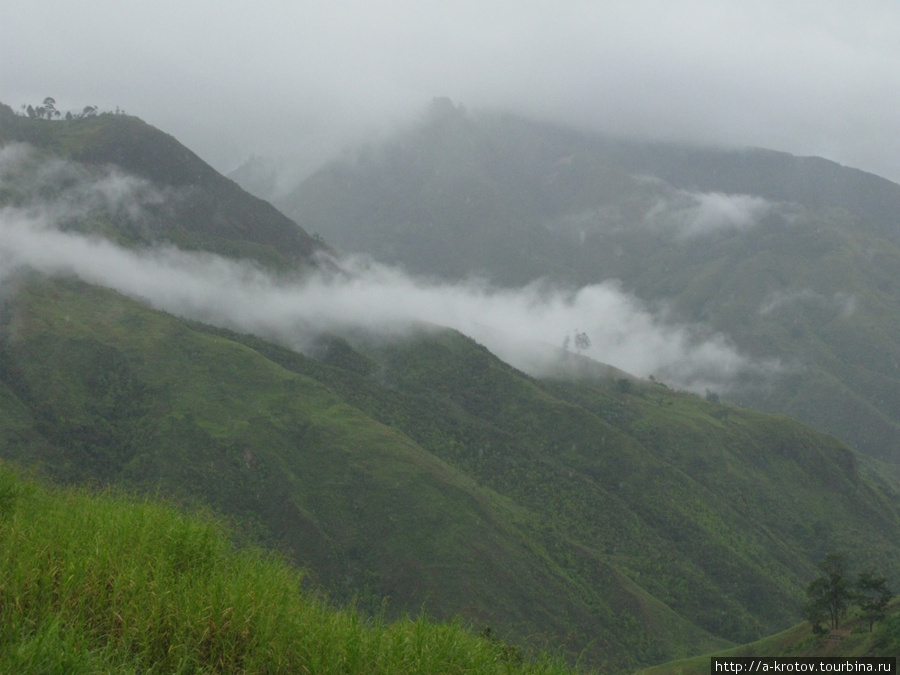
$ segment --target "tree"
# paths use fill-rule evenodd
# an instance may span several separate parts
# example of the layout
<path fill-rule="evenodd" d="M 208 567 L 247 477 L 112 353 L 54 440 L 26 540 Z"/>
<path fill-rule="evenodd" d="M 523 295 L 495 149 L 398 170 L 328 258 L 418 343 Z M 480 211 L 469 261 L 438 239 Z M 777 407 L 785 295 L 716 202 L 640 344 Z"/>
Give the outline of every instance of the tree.
<path fill-rule="evenodd" d="M 55 99 L 51 97 L 46 97 L 43 102 L 43 106 L 37 109 L 42 112 L 42 116 L 46 116 L 49 121 L 55 117 L 60 117 L 60 113 L 55 106 Z"/>
<path fill-rule="evenodd" d="M 78 119 L 95 117 L 97 114 L 97 106 L 85 106 L 80 114 L 75 115 Z"/>
<path fill-rule="evenodd" d="M 826 618 L 832 630 L 839 628 L 847 611 L 855 599 L 854 589 L 852 580 L 847 576 L 847 565 L 844 557 L 838 554 L 829 553 L 819 567 L 824 576 L 820 577 L 809 584 L 806 591 L 808 599 L 804 609 L 805 616 L 813 625 L 814 631 L 818 633 L 824 632 L 821 625 Z"/>
<path fill-rule="evenodd" d="M 576 349 L 580 352 L 588 349 L 592 344 L 590 339 L 586 332 L 576 332 L 574 342 Z"/>
<path fill-rule="evenodd" d="M 46 97 L 43 102 L 43 105 L 36 108 L 29 104 L 26 107 L 23 103 L 22 107 L 29 118 L 43 118 L 45 117 L 49 120 L 60 117 L 61 113 L 55 107 L 56 100 L 51 97 Z"/>
<path fill-rule="evenodd" d="M 886 579 L 871 572 L 861 572 L 858 577 L 856 585 L 856 600 L 864 618 L 868 623 L 870 632 L 872 632 L 874 623 L 884 620 L 887 607 L 894 595 L 887 586 Z"/>

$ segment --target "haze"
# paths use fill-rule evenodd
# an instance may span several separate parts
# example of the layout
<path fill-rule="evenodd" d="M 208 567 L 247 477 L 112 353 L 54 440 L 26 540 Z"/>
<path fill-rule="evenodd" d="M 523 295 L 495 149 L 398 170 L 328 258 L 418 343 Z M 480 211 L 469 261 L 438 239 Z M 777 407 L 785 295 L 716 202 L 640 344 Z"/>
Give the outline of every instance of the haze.
<path fill-rule="evenodd" d="M 23 269 L 54 276 L 73 277 L 112 289 L 172 313 L 272 339 L 303 351 L 323 332 L 351 334 L 361 329 L 391 340 L 424 326 L 448 326 L 471 336 L 507 362 L 534 375 L 559 375 L 571 361 L 563 345 L 575 345 L 571 351 L 646 378 L 652 375 L 665 382 L 697 392 L 726 390 L 741 376 L 766 373 L 773 363 L 755 363 L 738 353 L 725 336 L 698 325 L 684 325 L 668 320 L 663 309 L 652 310 L 611 281 L 578 289 L 554 287 L 540 281 L 521 289 L 498 289 L 476 280 L 452 283 L 416 279 L 398 269 L 357 258 L 340 259 L 343 272 L 325 271 L 294 278 L 276 278 L 253 266 L 211 255 L 163 247 L 140 251 L 123 248 L 98 237 L 67 231 L 106 213 L 118 219 L 141 219 L 143 207 L 179 197 L 158 192 L 151 184 L 111 168 L 96 175 L 62 160 L 43 160 L 22 143 L 0 148 L 0 190 L 13 198 L 0 209 L 0 288 L 12 288 Z M 576 337 L 586 333 L 589 345 Z"/>
<path fill-rule="evenodd" d="M 900 93 L 900 4 L 892 0 L 837 1 L 761 0 L 740 3 L 710 0 L 603 2 L 496 1 L 442 3 L 394 0 L 376 3 L 261 0 L 253 3 L 160 0 L 152 3 L 104 0 L 81 4 L 54 0 L 34 4 L 1 0 L 0 17 L 0 100 L 15 107 L 53 96 L 62 110 L 98 105 L 101 110 L 123 109 L 174 135 L 224 173 L 255 154 L 286 159 L 300 172 L 309 171 L 342 147 L 407 119 L 435 96 L 447 96 L 469 108 L 502 108 L 591 130 L 658 139 L 772 148 L 802 155 L 818 155 L 900 181 L 900 137 L 894 131 Z"/>

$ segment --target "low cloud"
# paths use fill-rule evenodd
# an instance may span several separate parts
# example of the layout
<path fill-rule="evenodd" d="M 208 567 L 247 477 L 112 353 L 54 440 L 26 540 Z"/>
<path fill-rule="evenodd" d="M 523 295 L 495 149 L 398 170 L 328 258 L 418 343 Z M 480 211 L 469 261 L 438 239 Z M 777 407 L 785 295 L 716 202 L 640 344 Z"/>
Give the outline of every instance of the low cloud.
<path fill-rule="evenodd" d="M 764 198 L 744 194 L 706 193 L 697 193 L 679 190 L 670 198 L 660 199 L 646 215 L 645 220 L 651 226 L 674 230 L 679 237 L 692 238 L 727 230 L 744 231 L 753 227 L 772 211 L 775 205 Z"/>
<path fill-rule="evenodd" d="M 545 224 L 549 230 L 579 239 L 582 243 L 592 234 L 600 232 L 611 234 L 631 232 L 637 224 L 657 233 L 669 235 L 681 240 L 689 240 L 724 232 L 745 232 L 757 226 L 769 215 L 775 213 L 789 220 L 795 217 L 795 207 L 769 201 L 761 197 L 743 194 L 729 194 L 717 192 L 697 192 L 675 189 L 657 178 L 643 176 L 636 179 L 645 188 L 629 191 L 621 197 L 616 196 L 602 206 L 563 216 Z"/>
<path fill-rule="evenodd" d="M 58 228 L 66 229 L 88 221 L 104 217 L 124 218 L 133 223 L 144 219 L 147 207 L 162 205 L 178 196 L 172 188 L 160 188 L 148 181 L 128 174 L 114 166 L 97 167 L 91 170 L 82 165 L 56 158 L 51 159 L 43 158 L 30 145 L 23 143 L 11 143 L 0 147 L 0 204 L 17 207 L 20 212 L 37 220 L 51 222 Z"/>
<path fill-rule="evenodd" d="M 40 206 L 8 199 L 0 211 L 0 281 L 4 284 L 25 268 L 53 276 L 70 276 L 120 292 L 171 313 L 262 336 L 303 350 L 316 334 L 363 330 L 396 337 L 414 327 L 428 324 L 451 327 L 479 341 L 508 363 L 537 376 L 557 374 L 566 354 L 563 348 L 578 334 L 588 335 L 590 344 L 576 340 L 580 354 L 642 377 L 651 376 L 689 391 L 727 390 L 741 375 L 767 368 L 740 354 L 725 336 L 699 326 L 672 322 L 611 282 L 564 290 L 540 281 L 519 289 L 498 289 L 477 281 L 446 283 L 415 278 L 401 270 L 360 258 L 341 259 L 341 273 L 318 271 L 294 278 L 276 277 L 252 265 L 205 253 L 187 252 L 168 246 L 139 250 L 122 247 L 98 236 L 59 229 L 60 219 L 66 217 L 66 205 L 56 198 Z M 109 208 L 140 210 L 143 199 L 155 200 L 159 196 L 142 183 L 123 183 L 104 174 L 76 187 L 78 193 L 95 189 L 101 202 L 107 193 L 118 195 Z"/>

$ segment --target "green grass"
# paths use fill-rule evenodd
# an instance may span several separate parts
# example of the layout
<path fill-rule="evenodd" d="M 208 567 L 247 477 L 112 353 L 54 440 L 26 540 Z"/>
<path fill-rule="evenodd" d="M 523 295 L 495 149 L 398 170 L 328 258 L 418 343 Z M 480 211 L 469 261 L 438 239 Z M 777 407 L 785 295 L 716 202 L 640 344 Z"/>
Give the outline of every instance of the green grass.
<path fill-rule="evenodd" d="M 458 621 L 436 623 L 422 616 L 389 622 L 382 618 L 364 619 L 353 609 L 335 609 L 303 586 L 303 576 L 283 560 L 256 548 L 237 548 L 228 540 L 222 523 L 208 514 L 186 514 L 171 506 L 122 493 L 50 488 L 23 477 L 5 464 L 0 464 L 0 672 L 89 673 L 561 673 L 572 672 L 548 655 L 526 661 L 519 651 L 497 640 L 475 635 Z"/>

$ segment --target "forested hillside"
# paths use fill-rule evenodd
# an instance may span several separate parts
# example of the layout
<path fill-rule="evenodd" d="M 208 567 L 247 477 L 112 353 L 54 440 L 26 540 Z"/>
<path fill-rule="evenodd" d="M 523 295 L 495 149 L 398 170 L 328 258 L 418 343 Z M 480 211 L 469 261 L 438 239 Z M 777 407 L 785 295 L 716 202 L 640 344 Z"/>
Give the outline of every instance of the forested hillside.
<path fill-rule="evenodd" d="M 563 353 L 580 379 L 537 379 L 517 370 L 460 332 L 425 323 L 391 334 L 361 329 L 311 332 L 300 349 L 267 335 L 250 335 L 153 308 L 154 299 L 86 283 L 74 261 L 39 274 L 36 253 L 32 264 L 4 262 L 0 342 L 0 455 L 67 484 L 116 485 L 208 505 L 231 518 L 243 535 L 288 553 L 336 602 L 356 601 L 363 611 L 409 612 L 462 620 L 518 645 L 561 648 L 572 660 L 618 672 L 749 641 L 795 624 L 817 564 L 827 552 L 840 552 L 896 580 L 900 525 L 900 489 L 873 459 L 857 454 L 836 438 L 789 419 L 678 391 L 598 365 L 576 351 Z M 3 145 L 30 139 L 40 158 L 67 158 L 69 170 L 110 176 L 127 169 L 147 181 L 155 196 L 177 187 L 171 202 L 151 202 L 138 213 L 106 204 L 78 211 L 77 217 L 33 224 L 22 216 L 36 196 L 14 175 L 4 174 L 0 210 L 10 237 L 30 227 L 66 230 L 78 244 L 79 232 L 130 251 L 134 264 L 190 237 L 192 247 L 254 260 L 246 276 L 304 274 L 319 264 L 309 253 L 322 246 L 289 221 L 196 161 L 187 151 L 135 118 L 114 115 L 71 121 L 5 119 L 0 136 Z M 245 220 L 238 207 L 223 209 L 218 189 L 250 211 Z M 64 212 L 71 204 L 51 192 L 39 198 Z M 149 150 L 123 152 L 136 135 Z M 179 156 L 192 168 L 179 180 Z M 187 185 L 190 209 L 178 197 Z"/>
<path fill-rule="evenodd" d="M 4 457 L 41 464 L 44 473 L 61 480 L 126 484 L 202 500 L 256 529 L 264 541 L 287 550 L 339 599 L 357 599 L 373 611 L 386 596 L 393 611 L 428 606 L 436 616 L 462 616 L 521 641 L 556 644 L 565 635 L 576 652 L 587 648 L 591 662 L 630 667 L 755 638 L 797 621 L 804 589 L 817 561 L 829 550 L 851 551 L 864 564 L 891 570 L 900 534 L 896 492 L 836 441 L 790 421 L 706 401 L 653 384 L 538 382 L 516 372 L 461 335 L 428 331 L 408 342 L 355 348 L 337 337 L 325 343 L 318 361 L 256 339 L 179 321 L 111 293 L 72 282 L 28 282 L 7 307 L 7 336 L 2 355 Z"/>
<path fill-rule="evenodd" d="M 174 138 L 134 117 L 121 114 L 106 113 L 81 119 L 54 122 L 18 116 L 7 106 L 0 104 L 0 140 L 5 146 L 19 141 L 46 154 L 40 157 L 72 160 L 76 164 L 57 168 L 63 175 L 52 188 L 41 194 L 25 193 L 33 201 L 50 200 L 86 174 L 96 178 L 112 167 L 125 174 L 114 174 L 127 183 L 126 176 L 147 180 L 154 190 L 142 204 L 140 217 L 108 223 L 109 214 L 92 213 L 93 221 L 84 218 L 79 225 L 131 246 L 143 246 L 167 242 L 189 250 L 204 250 L 231 257 L 255 259 L 267 265 L 285 267 L 305 261 L 322 245 L 268 203 L 251 195 L 217 172 Z M 7 198 L 13 205 L 22 200 L 22 176 L 5 175 Z M 122 192 L 128 185 L 117 185 Z"/>
<path fill-rule="evenodd" d="M 727 335 L 745 355 L 779 363 L 765 383 L 732 380 L 716 392 L 744 405 L 790 415 L 837 436 L 861 452 L 897 462 L 900 445 L 900 290 L 895 283 L 900 265 L 900 185 L 823 160 L 760 150 L 726 150 L 631 142 L 584 134 L 497 113 L 470 113 L 439 99 L 418 124 L 320 169 L 278 204 L 309 232 L 317 232 L 341 249 L 369 254 L 422 274 L 459 280 L 475 274 L 507 287 L 543 278 L 560 285 L 578 287 L 614 279 L 641 301 L 666 308 L 667 316 Z"/>

